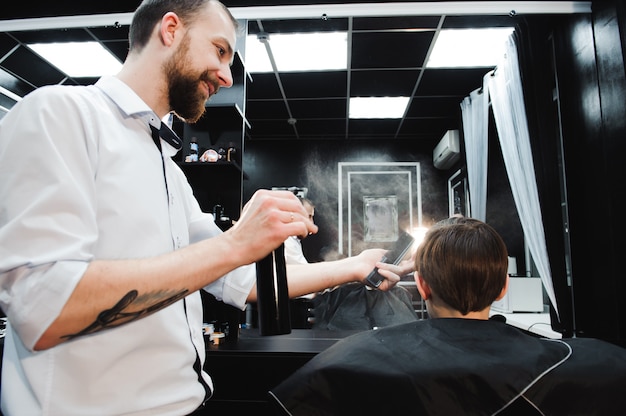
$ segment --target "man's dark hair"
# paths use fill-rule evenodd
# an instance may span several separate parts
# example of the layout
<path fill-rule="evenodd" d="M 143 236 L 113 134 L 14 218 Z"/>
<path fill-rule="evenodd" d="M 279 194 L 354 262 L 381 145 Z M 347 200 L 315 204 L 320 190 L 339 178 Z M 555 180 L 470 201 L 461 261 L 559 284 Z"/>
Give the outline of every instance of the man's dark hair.
<path fill-rule="evenodd" d="M 143 0 L 134 13 L 129 32 L 129 48 L 131 51 L 135 49 L 140 50 L 147 44 L 150 37 L 155 26 L 167 12 L 174 12 L 186 25 L 191 25 L 202 9 L 208 4 L 213 4 L 218 6 L 228 14 L 236 30 L 239 25 L 237 21 L 226 7 L 219 0 Z"/>

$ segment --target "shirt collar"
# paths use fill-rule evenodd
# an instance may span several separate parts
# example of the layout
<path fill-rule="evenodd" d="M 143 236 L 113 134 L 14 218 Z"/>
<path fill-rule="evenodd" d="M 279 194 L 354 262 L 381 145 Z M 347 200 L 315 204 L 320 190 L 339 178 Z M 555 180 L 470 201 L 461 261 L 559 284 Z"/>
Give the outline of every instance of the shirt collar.
<path fill-rule="evenodd" d="M 148 124 L 160 129 L 162 122 L 151 108 L 125 83 L 118 78 L 113 76 L 107 76 L 100 78 L 94 85 L 104 92 L 118 107 L 126 117 L 141 118 L 146 124 L 146 129 L 150 135 Z M 161 140 L 163 152 L 164 155 L 173 156 L 179 151 L 165 141 Z"/>

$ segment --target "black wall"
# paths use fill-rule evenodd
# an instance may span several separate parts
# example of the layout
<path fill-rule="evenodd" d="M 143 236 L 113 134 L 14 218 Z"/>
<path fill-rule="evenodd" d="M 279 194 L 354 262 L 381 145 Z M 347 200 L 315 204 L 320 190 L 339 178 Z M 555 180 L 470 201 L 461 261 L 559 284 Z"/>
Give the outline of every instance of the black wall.
<path fill-rule="evenodd" d="M 626 112 L 624 102 L 626 91 L 626 79 L 624 67 L 624 23 L 625 15 L 623 2 L 593 2 L 593 16 L 574 19 L 555 33 L 556 69 L 561 99 L 565 160 L 568 184 L 568 197 L 571 250 L 572 290 L 574 309 L 574 332 L 581 336 L 597 337 L 626 344 L 626 310 L 621 306 L 626 287 L 621 272 L 625 226 L 620 217 L 625 175 L 623 157 L 626 146 Z"/>
<path fill-rule="evenodd" d="M 337 252 L 338 196 L 337 186 L 338 162 L 419 162 L 421 171 L 422 213 L 422 224 L 427 227 L 448 216 L 448 178 L 465 163 L 463 159 L 448 170 L 435 169 L 432 162 L 432 151 L 436 143 L 421 143 L 389 139 L 383 143 L 369 140 L 359 141 L 302 140 L 296 141 L 250 141 L 245 144 L 244 159 L 244 170 L 248 177 L 244 182 L 244 201 L 248 200 L 257 189 L 269 189 L 274 186 L 284 187 L 297 186 L 308 187 L 308 197 L 316 204 L 315 220 L 320 229 L 318 234 L 311 236 L 304 241 L 303 246 L 309 262 L 334 258 Z M 503 235 L 511 255 L 518 258 L 518 265 L 523 264 L 523 238 L 498 146 L 489 152 L 493 155 L 489 168 L 493 175 L 488 191 L 488 199 L 487 220 Z M 497 145 L 497 138 L 491 137 L 491 141 Z"/>
<path fill-rule="evenodd" d="M 432 164 L 432 145 L 412 142 L 396 141 L 391 140 L 383 144 L 377 141 L 331 141 L 327 140 L 269 141 L 250 141 L 245 144 L 244 161 L 244 170 L 249 178 L 244 181 L 244 200 L 248 200 L 257 189 L 269 189 L 275 186 L 281 187 L 300 186 L 308 188 L 308 196 L 315 204 L 315 220 L 320 229 L 318 234 L 305 239 L 303 246 L 310 261 L 334 258 L 337 251 L 338 237 L 337 231 L 338 217 L 338 162 L 420 162 L 423 221 L 425 225 L 446 217 L 448 212 L 447 187 L 447 180 L 452 172 L 436 170 Z"/>
<path fill-rule="evenodd" d="M 560 323 L 553 319 L 553 327 L 567 336 L 595 337 L 626 346 L 626 310 L 620 305 L 626 285 L 621 275 L 622 236 L 626 230 L 618 215 L 622 207 L 619 203 L 625 177 L 623 157 L 626 144 L 626 113 L 624 103 L 626 92 L 626 79 L 624 67 L 624 7 L 622 2 L 594 2 L 592 15 L 576 15 L 560 18 L 534 19 L 522 29 L 521 60 L 523 64 L 523 79 L 540 200 L 552 275 L 556 291 Z"/>

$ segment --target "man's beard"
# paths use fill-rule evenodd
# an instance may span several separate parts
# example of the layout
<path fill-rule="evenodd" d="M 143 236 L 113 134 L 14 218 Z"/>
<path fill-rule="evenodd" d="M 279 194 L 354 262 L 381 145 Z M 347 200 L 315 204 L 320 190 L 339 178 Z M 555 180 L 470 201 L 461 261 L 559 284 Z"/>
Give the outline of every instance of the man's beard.
<path fill-rule="evenodd" d="M 181 118 L 190 123 L 196 123 L 204 113 L 205 109 L 206 96 L 199 87 L 200 81 L 214 86 L 214 94 L 219 90 L 219 81 L 208 71 L 204 71 L 200 73 L 192 72 L 189 68 L 190 66 L 188 57 L 189 45 L 188 39 L 184 39 L 179 49 L 165 65 L 165 70 L 168 81 L 168 92 L 170 108 Z"/>

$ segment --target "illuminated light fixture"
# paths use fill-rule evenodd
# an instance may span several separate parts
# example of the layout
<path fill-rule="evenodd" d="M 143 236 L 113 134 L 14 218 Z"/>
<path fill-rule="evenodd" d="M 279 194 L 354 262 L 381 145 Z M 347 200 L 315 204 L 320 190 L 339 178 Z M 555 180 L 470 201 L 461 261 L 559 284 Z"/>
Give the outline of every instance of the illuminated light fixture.
<path fill-rule="evenodd" d="M 348 54 L 347 49 L 347 32 L 320 32 L 314 33 L 271 34 L 260 41 L 255 34 L 247 36 L 245 53 L 246 69 L 251 73 L 273 72 L 273 67 L 265 45 L 269 46 L 277 71 L 282 72 L 335 70 L 343 70 L 347 69 Z"/>
<path fill-rule="evenodd" d="M 98 42 L 68 42 L 64 43 L 47 43 L 29 44 L 28 47 L 66 74 L 71 77 L 98 77 L 106 75 L 114 75 L 121 69 L 122 65 L 118 59 L 108 51 Z"/>
<path fill-rule="evenodd" d="M 445 29 L 440 32 L 426 65 L 427 68 L 446 68 L 491 67 L 496 66 L 504 52 L 506 40 L 514 30 L 513 28 L 487 28 L 483 29 Z"/>
<path fill-rule="evenodd" d="M 429 228 L 427 227 L 419 226 L 421 227 L 414 227 L 411 233 L 415 241 L 414 245 L 413 246 L 413 250 L 415 250 L 423 241 L 427 232 L 428 232 Z"/>
<path fill-rule="evenodd" d="M 389 119 L 402 118 L 406 110 L 409 101 L 409 97 L 351 97 L 349 105 L 349 119 Z"/>

